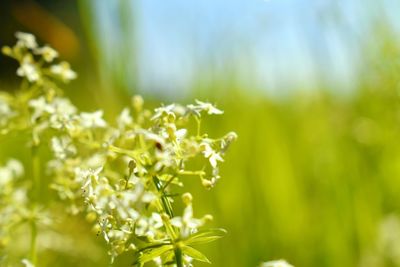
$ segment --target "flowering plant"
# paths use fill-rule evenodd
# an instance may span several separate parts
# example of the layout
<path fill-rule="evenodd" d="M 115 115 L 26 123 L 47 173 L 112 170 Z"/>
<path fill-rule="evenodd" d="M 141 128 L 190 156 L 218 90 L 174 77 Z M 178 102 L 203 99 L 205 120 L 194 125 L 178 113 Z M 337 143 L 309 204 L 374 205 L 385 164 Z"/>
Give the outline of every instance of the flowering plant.
<path fill-rule="evenodd" d="M 33 34 L 17 33 L 17 43 L 12 47 L 4 47 L 2 52 L 20 63 L 17 74 L 23 78 L 21 89 L 15 95 L 0 92 L 0 134 L 4 136 L 13 133 L 29 132 L 32 164 L 31 177 L 25 177 L 22 164 L 15 160 L 10 160 L 0 170 L 0 204 L 0 246 L 6 246 L 13 226 L 21 222 L 30 222 L 32 235 L 30 260 L 23 259 L 25 266 L 37 266 L 37 226 L 41 223 L 51 224 L 46 210 L 40 204 L 40 197 L 44 175 L 51 177 L 50 187 L 56 192 L 71 214 L 85 213 L 87 219 L 108 244 L 111 261 L 124 252 L 133 253 L 133 265 L 142 266 L 151 261 L 158 266 L 192 266 L 192 260 L 210 262 L 207 258 L 194 247 L 198 244 L 214 241 L 226 234 L 224 229 L 203 229 L 204 225 L 212 219 L 211 214 L 196 218 L 193 211 L 192 196 L 189 192 L 181 192 L 188 178 L 197 177 L 201 185 L 208 189 L 214 187 L 219 178 L 219 164 L 228 148 L 237 136 L 233 131 L 220 138 L 212 138 L 201 131 L 201 122 L 204 116 L 224 113 L 211 104 L 199 101 L 186 106 L 173 104 L 156 108 L 153 112 L 145 108 L 142 97 L 134 96 L 130 106 L 123 109 L 114 122 L 107 122 L 103 117 L 103 111 L 82 112 L 64 96 L 56 81 L 67 82 L 78 77 L 67 62 L 54 63 L 59 54 L 49 46 L 39 47 Z M 38 147 L 46 147 L 49 142 L 53 157 L 44 163 L 38 153 Z M 192 120 L 196 125 L 194 133 L 189 130 Z M 31 198 L 28 202 L 26 191 L 30 191 Z M 24 182 L 22 178 L 31 179 L 31 183 Z M 183 206 L 181 215 L 176 211 Z M 46 170 L 42 170 L 41 166 L 46 166 Z"/>

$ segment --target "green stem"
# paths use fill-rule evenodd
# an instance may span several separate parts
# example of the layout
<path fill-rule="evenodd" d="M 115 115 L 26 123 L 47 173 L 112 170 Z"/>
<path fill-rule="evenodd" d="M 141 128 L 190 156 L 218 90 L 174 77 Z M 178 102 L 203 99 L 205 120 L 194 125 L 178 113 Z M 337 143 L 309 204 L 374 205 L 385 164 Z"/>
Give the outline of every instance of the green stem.
<path fill-rule="evenodd" d="M 183 267 L 183 262 L 182 251 L 180 247 L 176 247 L 174 251 L 175 255 L 175 259 L 177 266 L 178 267 Z"/>
<path fill-rule="evenodd" d="M 174 228 L 169 221 L 170 220 L 164 220 L 164 224 L 166 228 L 170 238 L 171 242 L 175 247 L 174 251 L 175 255 L 175 259 L 177 266 L 178 267 L 184 267 L 183 262 L 182 251 L 179 245 L 179 241 L 178 243 L 176 243 L 177 239 L 177 235 Z M 168 198 L 165 194 L 164 188 L 161 183 L 159 179 L 157 177 L 153 177 L 153 181 L 158 191 L 162 194 L 161 199 L 159 206 L 159 208 L 171 218 L 173 217 L 173 211 L 171 203 Z"/>
<path fill-rule="evenodd" d="M 200 137 L 201 135 L 201 121 L 196 115 L 195 118 L 197 125 L 197 137 Z"/>
<path fill-rule="evenodd" d="M 38 146 L 33 144 L 32 149 L 32 166 L 33 184 L 32 189 L 33 193 L 32 195 L 34 200 L 34 204 L 33 210 L 36 210 L 36 205 L 40 198 L 41 185 L 40 163 L 40 158 L 38 154 Z M 30 225 L 31 227 L 31 237 L 30 258 L 31 262 L 35 267 L 37 264 L 37 234 L 38 234 L 36 221 L 35 216 L 37 215 L 33 214 Z"/>
<path fill-rule="evenodd" d="M 31 263 L 35 266 L 37 265 L 37 229 L 36 222 L 32 221 L 31 224 L 31 236 L 30 253 L 30 259 Z"/>
<path fill-rule="evenodd" d="M 40 175 L 41 177 L 40 170 L 40 158 L 38 154 L 38 146 L 34 145 L 32 147 L 32 167 L 33 183 L 33 187 L 34 197 L 36 201 L 38 201 L 40 197 L 41 186 Z"/>

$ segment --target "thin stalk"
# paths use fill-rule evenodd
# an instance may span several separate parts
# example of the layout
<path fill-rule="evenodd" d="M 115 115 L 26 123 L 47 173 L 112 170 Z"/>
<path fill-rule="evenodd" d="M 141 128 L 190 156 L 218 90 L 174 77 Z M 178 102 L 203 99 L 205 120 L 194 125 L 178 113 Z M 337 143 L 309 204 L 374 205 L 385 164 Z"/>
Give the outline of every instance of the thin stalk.
<path fill-rule="evenodd" d="M 32 162 L 33 188 L 32 186 L 33 193 L 34 205 L 33 209 L 36 210 L 36 205 L 40 197 L 41 181 L 40 166 L 40 158 L 38 154 L 38 146 L 36 145 L 32 145 Z M 36 266 L 37 264 L 37 236 L 38 232 L 37 225 L 35 219 L 35 213 L 31 219 L 30 227 L 31 229 L 31 234 L 30 255 L 30 259 L 33 265 Z"/>
<path fill-rule="evenodd" d="M 183 262 L 182 251 L 180 247 L 176 247 L 174 251 L 175 255 L 175 259 L 176 261 L 177 267 L 183 267 Z"/>
<path fill-rule="evenodd" d="M 201 135 L 201 120 L 198 118 L 200 117 L 194 116 L 197 124 L 197 137 L 200 137 Z"/>
<path fill-rule="evenodd" d="M 33 185 L 33 191 L 35 200 L 38 201 L 40 197 L 41 182 L 40 175 L 41 177 L 40 170 L 40 158 L 38 154 L 38 147 L 37 145 L 33 145 L 32 148 L 32 165 Z"/>
<path fill-rule="evenodd" d="M 35 266 L 37 266 L 37 227 L 36 222 L 32 221 L 30 225 L 31 227 L 31 234 L 30 253 L 30 259 L 31 263 Z"/>
<path fill-rule="evenodd" d="M 177 266 L 178 267 L 183 267 L 183 262 L 182 251 L 179 245 L 179 242 L 175 242 L 177 241 L 177 235 L 174 228 L 169 221 L 170 220 L 164 220 L 164 225 L 166 228 L 171 240 L 171 242 L 174 246 L 175 259 Z M 162 194 L 160 203 L 158 204 L 159 208 L 171 218 L 173 217 L 173 212 L 171 203 L 168 198 L 165 194 L 164 187 L 162 186 L 160 181 L 157 177 L 153 177 L 153 181 L 155 186 L 160 193 Z"/>

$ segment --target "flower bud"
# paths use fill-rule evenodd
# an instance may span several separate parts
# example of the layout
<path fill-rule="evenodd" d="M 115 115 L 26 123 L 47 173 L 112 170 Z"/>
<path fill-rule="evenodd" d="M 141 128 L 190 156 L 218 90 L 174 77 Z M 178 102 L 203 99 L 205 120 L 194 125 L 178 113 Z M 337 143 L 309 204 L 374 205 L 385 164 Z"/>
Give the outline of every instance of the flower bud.
<path fill-rule="evenodd" d="M 91 223 L 95 221 L 97 218 L 97 217 L 96 213 L 92 212 L 88 213 L 86 216 L 86 220 Z"/>
<path fill-rule="evenodd" d="M 202 179 L 202 185 L 207 189 L 211 189 L 213 187 L 213 183 L 210 181 L 206 179 Z"/>
<path fill-rule="evenodd" d="M 137 247 L 132 243 L 131 243 L 128 248 L 128 250 L 135 251 L 137 250 Z"/>
<path fill-rule="evenodd" d="M 175 122 L 176 116 L 173 112 L 169 112 L 167 117 L 167 121 L 170 123 L 171 123 Z"/>
<path fill-rule="evenodd" d="M 99 224 L 95 224 L 92 229 L 92 231 L 98 235 L 101 233 L 101 226 Z"/>
<path fill-rule="evenodd" d="M 162 212 L 161 217 L 163 221 L 167 221 L 171 219 L 170 218 L 168 214 L 164 213 L 163 214 Z"/>
<path fill-rule="evenodd" d="M 132 160 L 130 160 L 128 165 L 130 172 L 130 173 L 134 173 L 133 172 L 136 166 L 136 162 L 133 158 Z"/>
<path fill-rule="evenodd" d="M 211 222 L 213 220 L 213 216 L 210 214 L 208 214 L 203 217 L 203 218 L 205 222 Z"/>
<path fill-rule="evenodd" d="M 3 47 L 2 48 L 2 52 L 3 54 L 8 56 L 12 55 L 12 49 L 10 47 L 6 46 L 5 46 Z"/>
<path fill-rule="evenodd" d="M 191 194 L 187 192 L 188 193 L 184 193 L 182 196 L 182 200 L 183 202 L 186 206 L 192 203 L 193 198 Z"/>
<path fill-rule="evenodd" d="M 234 132 L 228 132 L 230 133 L 226 134 L 225 139 L 230 142 L 231 142 L 235 141 L 238 137 L 238 135 Z"/>
<path fill-rule="evenodd" d="M 144 102 L 143 98 L 141 96 L 137 95 L 135 95 L 132 99 L 132 105 L 134 109 L 138 112 L 142 110 Z"/>

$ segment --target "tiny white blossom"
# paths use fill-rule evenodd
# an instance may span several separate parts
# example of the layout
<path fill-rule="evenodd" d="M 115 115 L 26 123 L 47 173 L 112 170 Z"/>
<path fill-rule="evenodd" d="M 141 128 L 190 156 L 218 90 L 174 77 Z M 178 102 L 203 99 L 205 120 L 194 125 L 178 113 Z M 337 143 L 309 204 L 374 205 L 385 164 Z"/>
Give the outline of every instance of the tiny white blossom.
<path fill-rule="evenodd" d="M 6 102 L 1 99 L 0 100 L 0 115 L 3 116 L 9 116 L 12 112 L 10 106 Z"/>
<path fill-rule="evenodd" d="M 65 98 L 58 97 L 54 99 L 53 104 L 54 107 L 56 112 L 58 113 L 62 113 L 67 115 L 71 115 L 76 113 L 77 109 L 70 101 L 69 99 Z"/>
<path fill-rule="evenodd" d="M 155 113 L 151 119 L 152 120 L 156 120 L 164 116 L 170 114 L 174 114 L 175 104 L 171 104 L 167 106 L 163 106 L 155 109 Z"/>
<path fill-rule="evenodd" d="M 68 155 L 76 153 L 76 149 L 73 145 L 71 140 L 68 136 L 64 136 L 60 138 L 54 137 L 51 140 L 52 149 L 55 155 L 58 159 L 65 159 Z"/>
<path fill-rule="evenodd" d="M 163 266 L 161 257 L 157 257 L 153 259 L 154 264 L 159 267 L 162 267 Z"/>
<path fill-rule="evenodd" d="M 21 77 L 25 77 L 27 78 L 29 82 L 34 82 L 39 80 L 40 79 L 40 75 L 36 65 L 34 63 L 31 59 L 30 57 L 25 57 L 22 62 L 20 66 L 17 70 L 17 75 Z"/>
<path fill-rule="evenodd" d="M 53 64 L 50 68 L 50 71 L 54 74 L 60 76 L 63 81 L 67 82 L 76 78 L 77 76 L 77 74 L 71 69 L 69 64 L 66 62 L 61 62 L 61 63 L 54 65 Z"/>
<path fill-rule="evenodd" d="M 51 127 L 56 129 L 60 129 L 64 127 L 69 130 L 72 130 L 76 128 L 77 124 L 76 116 L 73 116 L 76 114 L 77 110 L 75 106 L 71 104 L 71 103 L 68 99 L 64 98 L 55 98 L 52 103 L 52 107 L 54 110 L 53 114 L 50 117 L 50 125 Z"/>
<path fill-rule="evenodd" d="M 45 45 L 45 46 L 38 48 L 34 50 L 35 54 L 42 55 L 43 59 L 47 62 L 51 62 L 56 58 L 58 57 L 58 52 L 49 46 Z"/>
<path fill-rule="evenodd" d="M 223 159 L 220 154 L 213 150 L 209 144 L 207 143 L 202 143 L 201 146 L 201 148 L 203 152 L 205 158 L 208 158 L 210 163 L 213 168 L 216 168 L 217 166 L 217 162 L 219 161 L 223 162 Z"/>
<path fill-rule="evenodd" d="M 185 207 L 182 217 L 178 216 L 171 219 L 171 224 L 181 230 L 181 234 L 183 237 L 187 237 L 189 235 L 193 232 L 197 231 L 197 228 L 203 225 L 204 224 L 204 220 L 194 218 L 193 215 L 193 208 L 191 203 Z"/>
<path fill-rule="evenodd" d="M 10 159 L 6 164 L 5 166 L 0 167 L 0 185 L 3 186 L 9 183 L 11 183 L 12 180 L 17 178 L 23 175 L 24 171 L 23 165 L 18 161 L 14 159 Z"/>
<path fill-rule="evenodd" d="M 37 44 L 35 36 L 29 33 L 19 32 L 18 31 L 15 35 L 18 40 L 17 45 L 25 47 L 31 49 L 33 49 L 37 47 Z"/>
<path fill-rule="evenodd" d="M 55 108 L 47 102 L 45 98 L 42 96 L 36 99 L 33 99 L 28 102 L 28 106 L 32 108 L 33 109 L 33 113 L 31 118 L 33 122 L 34 121 L 38 118 L 47 113 L 47 114 L 51 114 L 55 112 Z"/>
<path fill-rule="evenodd" d="M 17 160 L 13 159 L 9 159 L 6 165 L 6 166 L 13 174 L 16 177 L 21 177 L 24 173 L 24 168 L 21 162 Z"/>
<path fill-rule="evenodd" d="M 86 128 L 103 128 L 107 126 L 107 125 L 103 118 L 102 119 L 103 113 L 102 109 L 91 113 L 83 112 L 80 115 L 81 121 L 81 125 Z"/>
<path fill-rule="evenodd" d="M 133 120 L 133 118 L 131 116 L 128 108 L 124 108 L 120 115 L 118 116 L 117 121 L 119 128 L 123 128 L 127 126 L 128 125 L 132 124 Z"/>
<path fill-rule="evenodd" d="M 76 170 L 76 175 L 78 179 L 79 180 L 83 182 L 84 182 L 82 189 L 86 190 L 87 188 L 89 197 L 93 195 L 95 190 L 95 186 L 98 185 L 100 179 L 99 175 L 103 169 L 103 167 L 100 167 L 96 169 L 81 170 L 79 169 Z"/>
<path fill-rule="evenodd" d="M 196 99 L 197 106 L 194 107 L 198 109 L 201 111 L 205 111 L 209 114 L 217 114 L 215 115 L 223 114 L 223 111 L 218 109 L 213 105 L 210 103 L 204 102 L 197 100 Z"/>
<path fill-rule="evenodd" d="M 15 115 L 15 113 L 11 108 L 8 103 L 0 98 L 0 126 L 6 124 L 9 119 Z"/>

